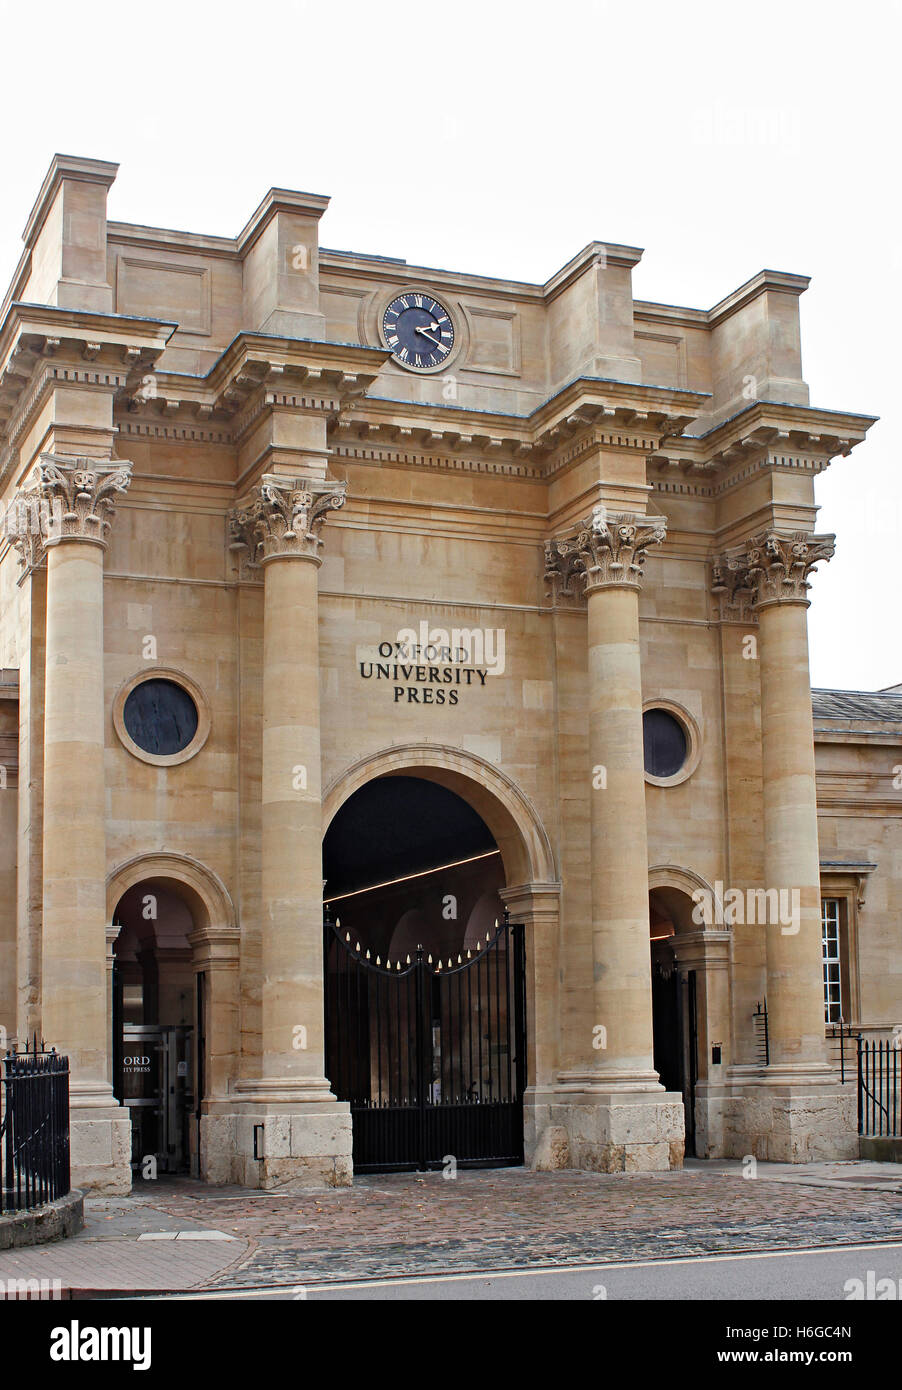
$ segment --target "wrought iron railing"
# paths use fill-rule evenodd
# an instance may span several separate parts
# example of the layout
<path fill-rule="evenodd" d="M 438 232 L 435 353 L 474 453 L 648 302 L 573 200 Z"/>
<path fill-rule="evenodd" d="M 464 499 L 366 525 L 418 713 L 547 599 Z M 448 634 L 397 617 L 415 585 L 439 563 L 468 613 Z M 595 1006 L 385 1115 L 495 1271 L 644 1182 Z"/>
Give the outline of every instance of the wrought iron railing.
<path fill-rule="evenodd" d="M 759 1001 L 752 1016 L 758 1064 L 762 1066 L 768 1066 L 770 1062 L 769 1032 L 767 1002 L 766 997 L 763 1002 Z"/>
<path fill-rule="evenodd" d="M 858 1099 L 859 1133 L 871 1137 L 902 1137 L 902 1099 L 899 1094 L 902 1081 L 902 1062 L 897 1037 L 890 1039 L 865 1039 L 858 1036 Z"/>
<path fill-rule="evenodd" d="M 902 1138 L 902 1041 L 897 1030 L 891 1038 L 868 1038 L 848 1024 L 830 1025 L 827 1036 L 834 1050 L 834 1060 L 839 1063 L 842 1082 L 852 1078 L 853 1058 L 857 1074 L 858 1131 L 861 1136 Z"/>
<path fill-rule="evenodd" d="M 70 1191 L 69 1058 L 38 1045 L 36 1037 L 32 1047 L 20 1052 L 9 1052 L 3 1060 L 0 1082 L 0 1214 L 29 1210 L 65 1196 Z"/>

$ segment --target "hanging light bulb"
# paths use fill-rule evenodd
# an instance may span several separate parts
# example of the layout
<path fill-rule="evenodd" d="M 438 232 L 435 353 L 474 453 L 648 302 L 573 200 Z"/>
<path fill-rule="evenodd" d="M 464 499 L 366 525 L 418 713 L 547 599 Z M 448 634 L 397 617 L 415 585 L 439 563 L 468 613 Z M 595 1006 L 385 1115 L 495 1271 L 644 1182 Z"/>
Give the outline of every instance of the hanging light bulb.
<path fill-rule="evenodd" d="M 431 952 L 428 956 L 428 963 L 431 964 L 433 963 L 433 958 L 431 954 Z"/>
<path fill-rule="evenodd" d="M 360 952 L 361 947 L 359 941 L 356 944 L 356 948 L 355 948 L 357 952 Z"/>
<path fill-rule="evenodd" d="M 406 958 L 406 964 L 409 965 L 411 964 L 411 959 L 409 953 L 408 954 Z"/>
<path fill-rule="evenodd" d="M 376 962 L 377 966 L 380 966 L 381 964 L 380 956 L 377 953 Z"/>
<path fill-rule="evenodd" d="M 366 952 L 366 959 L 370 961 L 371 955 L 369 948 L 368 948 Z"/>

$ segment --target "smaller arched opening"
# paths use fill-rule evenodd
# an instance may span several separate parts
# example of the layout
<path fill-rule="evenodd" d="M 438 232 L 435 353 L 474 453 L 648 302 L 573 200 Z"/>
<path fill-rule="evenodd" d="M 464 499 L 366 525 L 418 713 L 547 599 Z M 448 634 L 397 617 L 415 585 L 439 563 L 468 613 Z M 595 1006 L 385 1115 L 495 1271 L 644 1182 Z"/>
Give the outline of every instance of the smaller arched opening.
<path fill-rule="evenodd" d="M 217 1074 L 209 1059 L 214 1055 L 217 1069 L 229 1066 L 235 1043 L 227 1036 L 235 1012 L 224 1008 L 237 983 L 238 935 L 227 891 L 214 875 L 190 859 L 166 854 L 137 858 L 119 866 L 108 882 L 113 1088 L 118 1101 L 129 1111 L 132 1127 L 132 1166 L 134 1178 L 156 1178 L 160 1173 L 203 1172 L 201 1120 L 205 1099 Z M 214 967 L 217 971 L 218 1039 L 212 1037 Z"/>
<path fill-rule="evenodd" d="M 697 905 L 685 888 L 666 881 L 650 886 L 649 905 L 654 1051 L 654 1065 L 666 1090 L 682 1094 L 685 1108 L 686 1154 L 695 1155 L 695 1101 L 699 1070 L 697 978 L 695 970 L 681 969 L 680 942 L 700 929 L 693 916 Z"/>
<path fill-rule="evenodd" d="M 722 907 L 710 885 L 699 875 L 671 864 L 653 867 L 649 875 L 649 912 L 655 1067 L 666 1090 L 683 1094 L 687 1155 L 703 1155 L 706 1150 L 706 1122 L 699 1104 L 700 1087 L 710 1079 L 723 1060 L 724 1038 L 728 1029 L 728 981 L 729 933 L 715 928 L 723 919 Z"/>

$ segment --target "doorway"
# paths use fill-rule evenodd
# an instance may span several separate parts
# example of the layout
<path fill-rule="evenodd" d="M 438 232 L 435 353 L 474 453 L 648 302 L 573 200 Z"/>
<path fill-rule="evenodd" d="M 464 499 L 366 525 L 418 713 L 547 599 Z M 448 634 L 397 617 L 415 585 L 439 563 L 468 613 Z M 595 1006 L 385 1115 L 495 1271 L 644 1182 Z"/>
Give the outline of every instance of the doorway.
<path fill-rule="evenodd" d="M 113 946 L 113 1087 L 117 1099 L 130 1113 L 132 1133 L 132 1168 L 135 1179 L 192 1171 L 195 1146 L 192 1128 L 198 1070 L 195 1043 L 195 973 L 189 936 L 195 925 L 186 903 L 167 886 L 149 879 L 130 888 L 118 901 L 113 921 L 120 929 Z"/>
<path fill-rule="evenodd" d="M 324 840 L 325 923 L 326 1073 L 337 1096 L 351 1105 L 354 1169 L 359 1172 L 441 1168 L 450 1157 L 461 1166 L 495 1166 L 523 1163 L 523 1096 L 526 1082 L 524 930 L 506 922 L 499 892 L 505 883 L 500 851 L 488 827 L 464 799 L 440 784 L 416 777 L 393 776 L 374 779 L 352 795 L 334 818 Z"/>
<path fill-rule="evenodd" d="M 656 889 L 649 894 L 654 1066 L 666 1091 L 682 1093 L 685 1113 L 685 1155 L 696 1155 L 696 1093 L 698 1078 L 697 972 L 693 969 L 681 969 L 674 949 L 682 911 L 681 895 L 678 890 Z"/>

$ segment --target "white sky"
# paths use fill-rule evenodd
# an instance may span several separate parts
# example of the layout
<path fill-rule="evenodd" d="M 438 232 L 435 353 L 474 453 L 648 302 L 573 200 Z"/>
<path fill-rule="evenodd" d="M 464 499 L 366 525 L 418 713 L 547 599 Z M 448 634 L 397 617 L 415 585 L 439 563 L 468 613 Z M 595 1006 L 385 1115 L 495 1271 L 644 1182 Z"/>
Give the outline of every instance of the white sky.
<path fill-rule="evenodd" d="M 21 252 L 21 230 L 54 151 L 116 160 L 122 166 L 108 203 L 111 218 L 235 236 L 266 190 L 274 185 L 333 195 L 320 232 L 326 246 L 404 257 L 414 263 L 542 282 L 594 237 L 647 248 L 632 280 L 636 297 L 707 308 L 762 267 L 810 274 L 813 283 L 801 300 L 804 372 L 814 405 L 880 415 L 867 441 L 818 480 L 819 529 L 838 532 L 837 555 L 815 578 L 810 622 L 813 684 L 868 690 L 902 681 L 899 547 L 902 536 L 902 462 L 891 441 L 902 429 L 899 382 L 902 256 L 899 228 L 901 0 L 755 0 L 755 4 L 603 0 L 485 0 L 306 3 L 302 0 L 126 3 L 0 0 L 6 122 L 0 215 L 0 282 L 7 284 Z"/>

